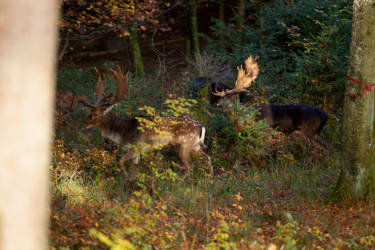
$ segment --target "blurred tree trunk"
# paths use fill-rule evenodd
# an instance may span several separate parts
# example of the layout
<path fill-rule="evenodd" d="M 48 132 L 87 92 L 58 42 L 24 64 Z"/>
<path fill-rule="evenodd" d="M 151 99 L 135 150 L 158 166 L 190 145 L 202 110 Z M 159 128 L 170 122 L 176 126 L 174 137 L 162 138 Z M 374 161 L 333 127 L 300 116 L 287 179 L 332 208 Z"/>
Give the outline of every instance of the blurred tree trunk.
<path fill-rule="evenodd" d="M 243 29 L 245 14 L 246 0 L 238 0 L 237 5 L 237 14 L 236 23 L 236 27 L 238 31 L 242 31 Z"/>
<path fill-rule="evenodd" d="M 143 79 L 145 78 L 144 66 L 143 63 L 141 51 L 138 38 L 138 33 L 136 29 L 134 29 L 134 30 L 130 32 L 131 36 L 129 40 L 130 50 L 131 59 L 134 65 L 134 69 L 136 73 L 137 76 Z"/>
<path fill-rule="evenodd" d="M 195 68 L 197 68 L 199 72 L 197 73 L 202 74 L 202 70 L 200 66 L 201 65 L 200 60 L 200 54 L 199 41 L 198 32 L 197 5 L 197 1 L 199 0 L 191 0 L 190 3 L 190 32 L 191 38 L 192 52 L 194 56 L 195 60 L 195 63 L 199 66 Z"/>
<path fill-rule="evenodd" d="M 31 1 L 27 0 L 0 0 L 0 112 L 0 249 L 48 249 L 48 236 L 49 202 L 48 167 L 50 156 L 50 146 L 53 130 L 54 84 L 54 77 L 56 54 L 58 1 L 45 0 Z"/>
<path fill-rule="evenodd" d="M 224 0 L 220 2 L 219 5 L 219 20 L 222 22 L 226 21 L 225 20 L 225 4 Z"/>
<path fill-rule="evenodd" d="M 343 154 L 342 171 L 335 191 L 332 197 L 335 199 L 342 200 L 346 198 L 362 198 L 374 193 L 375 189 L 375 160 L 373 134 L 374 102 L 374 91 L 368 91 L 362 100 L 362 92 L 364 87 L 357 83 L 347 80 L 346 84 L 343 125 Z M 354 0 L 353 7 L 352 38 L 350 52 L 350 58 L 347 75 L 352 78 L 367 83 L 374 83 L 375 81 L 375 21 L 375 0 Z"/>
<path fill-rule="evenodd" d="M 190 37 L 186 37 L 185 50 L 185 55 L 187 56 L 191 56 L 191 41 Z"/>
<path fill-rule="evenodd" d="M 197 0 L 191 0 L 190 5 L 190 28 L 191 32 L 192 48 L 193 53 L 199 53 L 200 49 L 199 48 L 198 26 L 197 15 Z"/>

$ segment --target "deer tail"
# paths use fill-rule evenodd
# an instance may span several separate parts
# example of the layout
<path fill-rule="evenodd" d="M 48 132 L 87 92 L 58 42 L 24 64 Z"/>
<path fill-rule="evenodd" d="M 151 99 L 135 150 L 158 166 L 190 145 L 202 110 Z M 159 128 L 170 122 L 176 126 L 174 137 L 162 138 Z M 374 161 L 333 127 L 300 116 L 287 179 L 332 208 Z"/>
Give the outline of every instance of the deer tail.
<path fill-rule="evenodd" d="M 204 144 L 204 142 L 205 137 L 206 129 L 203 125 L 201 128 L 199 140 L 199 144 L 203 146 L 204 148 L 208 147 Z"/>

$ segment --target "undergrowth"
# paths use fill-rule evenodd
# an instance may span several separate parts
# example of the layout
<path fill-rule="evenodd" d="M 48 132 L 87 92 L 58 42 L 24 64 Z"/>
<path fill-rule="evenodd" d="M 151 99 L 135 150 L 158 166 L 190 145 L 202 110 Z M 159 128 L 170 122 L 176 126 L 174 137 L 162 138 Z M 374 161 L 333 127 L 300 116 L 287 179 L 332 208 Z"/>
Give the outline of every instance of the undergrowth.
<path fill-rule="evenodd" d="M 51 168 L 52 196 L 50 239 L 52 248 L 59 249 L 72 248 L 100 249 L 105 248 L 120 249 L 272 249 L 277 247 L 286 249 L 317 248 L 367 248 L 374 243 L 374 232 L 371 228 L 375 212 L 371 204 L 357 204 L 346 207 L 324 205 L 337 179 L 340 160 L 339 145 L 335 145 L 340 126 L 340 119 L 332 119 L 323 134 L 323 139 L 328 145 L 328 150 L 307 139 L 299 132 L 287 135 L 274 131 L 263 121 L 256 121 L 255 116 L 258 111 L 254 106 L 235 103 L 230 103 L 217 108 L 211 108 L 206 105 L 204 98 L 193 101 L 186 99 L 159 99 L 154 102 L 147 102 L 147 96 L 139 97 L 139 101 L 130 105 L 134 99 L 132 95 L 117 107 L 115 112 L 125 114 L 140 114 L 151 111 L 158 115 L 187 113 L 203 122 L 207 128 L 207 152 L 212 160 L 214 175 L 208 173 L 206 160 L 197 154 L 193 154 L 194 168 L 189 178 L 181 179 L 184 167 L 174 151 L 167 148 L 144 155 L 139 165 L 130 169 L 134 180 L 125 183 L 118 160 L 123 151 L 101 137 L 96 129 L 86 131 L 81 127 L 88 111 L 72 101 L 73 95 L 60 91 L 56 111 L 56 138 Z M 134 88 L 143 88 L 144 84 L 151 88 L 158 88 L 157 83 L 146 83 L 132 81 L 130 94 L 135 92 Z M 86 91 L 80 94 L 87 96 L 91 91 L 88 83 Z"/>

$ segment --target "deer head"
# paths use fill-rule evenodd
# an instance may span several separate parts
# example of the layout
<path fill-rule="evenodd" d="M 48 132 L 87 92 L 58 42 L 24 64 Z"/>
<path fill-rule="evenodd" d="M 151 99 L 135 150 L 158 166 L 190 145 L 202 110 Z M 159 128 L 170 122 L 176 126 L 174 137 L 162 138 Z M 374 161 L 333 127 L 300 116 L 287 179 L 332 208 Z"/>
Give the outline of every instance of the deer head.
<path fill-rule="evenodd" d="M 237 67 L 238 72 L 237 79 L 235 84 L 235 88 L 231 89 L 227 89 L 223 91 L 218 91 L 217 87 L 214 92 L 212 89 L 210 90 L 212 94 L 218 96 L 223 97 L 227 95 L 232 95 L 240 92 L 244 92 L 248 91 L 246 89 L 250 86 L 252 82 L 254 82 L 257 76 L 259 71 L 258 66 L 256 60 L 258 58 L 252 58 L 254 57 L 250 56 L 245 60 L 245 67 L 246 71 L 242 68 L 242 64 L 240 67 Z"/>
<path fill-rule="evenodd" d="M 115 98 L 111 101 L 108 100 L 114 95 L 110 94 L 105 94 L 105 90 L 106 86 L 105 81 L 102 77 L 101 74 L 97 68 L 94 68 L 98 76 L 97 86 L 95 92 L 96 100 L 94 104 L 90 104 L 85 97 L 80 97 L 79 102 L 91 109 L 89 117 L 86 123 L 86 128 L 94 126 L 98 126 L 105 115 L 109 113 L 115 105 L 115 104 L 124 99 L 125 99 L 125 95 L 128 91 L 128 74 L 124 75 L 121 70 L 119 66 L 117 66 L 117 70 L 110 69 L 115 79 L 116 83 L 116 88 L 117 90 Z"/>

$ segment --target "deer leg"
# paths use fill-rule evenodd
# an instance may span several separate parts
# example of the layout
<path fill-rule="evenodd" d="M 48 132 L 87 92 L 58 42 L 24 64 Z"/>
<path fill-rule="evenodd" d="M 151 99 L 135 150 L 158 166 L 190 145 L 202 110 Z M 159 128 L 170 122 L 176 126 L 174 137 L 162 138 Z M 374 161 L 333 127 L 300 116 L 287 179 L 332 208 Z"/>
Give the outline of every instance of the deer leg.
<path fill-rule="evenodd" d="M 325 144 L 323 140 L 319 134 L 316 134 L 314 138 L 314 141 L 320 145 L 322 147 L 327 150 L 328 148 L 326 144 Z"/>
<path fill-rule="evenodd" d="M 209 170 L 210 175 L 213 175 L 213 167 L 211 163 L 211 159 L 208 154 L 206 154 L 202 149 L 200 150 L 202 154 L 206 157 L 208 162 Z"/>
<path fill-rule="evenodd" d="M 124 177 L 126 179 L 130 178 L 131 176 L 128 175 L 127 168 L 125 165 L 125 161 L 126 162 L 129 160 L 133 159 L 133 163 L 137 164 L 139 160 L 139 154 L 136 153 L 135 149 L 131 148 L 129 148 L 127 152 L 122 156 L 120 160 L 120 164 L 122 168 Z"/>
<path fill-rule="evenodd" d="M 139 159 L 139 156 L 134 149 L 130 149 L 121 157 L 120 161 L 120 165 L 123 167 L 125 166 L 125 162 L 131 159 L 133 159 L 134 162 L 138 157 Z"/>
<path fill-rule="evenodd" d="M 185 165 L 186 169 L 184 174 L 183 179 L 189 174 L 192 168 L 192 163 L 190 155 L 190 151 L 188 147 L 185 147 L 179 146 L 177 150 L 179 156 L 184 165 Z"/>
<path fill-rule="evenodd" d="M 146 152 L 151 149 L 150 145 L 146 144 L 140 148 L 137 148 L 137 149 L 133 147 L 128 148 L 128 151 L 122 157 L 120 160 L 120 164 L 125 170 L 125 162 L 132 160 L 133 163 L 131 165 L 131 167 L 133 167 L 132 165 L 136 165 L 138 164 L 140 159 L 141 153 Z M 126 176 L 128 176 L 127 173 L 126 174 Z M 124 171 L 126 172 L 126 170 Z"/>

